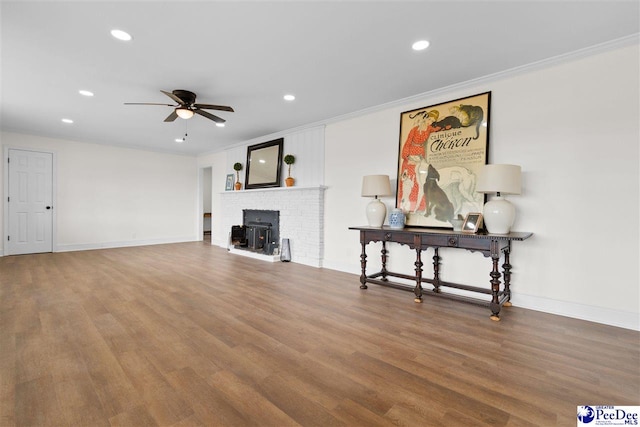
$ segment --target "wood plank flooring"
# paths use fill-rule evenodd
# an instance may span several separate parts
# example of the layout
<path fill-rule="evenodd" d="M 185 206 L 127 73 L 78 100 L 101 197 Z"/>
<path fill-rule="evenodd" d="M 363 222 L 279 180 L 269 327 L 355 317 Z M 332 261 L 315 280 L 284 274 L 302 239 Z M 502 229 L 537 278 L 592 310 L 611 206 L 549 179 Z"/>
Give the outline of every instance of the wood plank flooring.
<path fill-rule="evenodd" d="M 290 263 L 269 263 L 230 254 L 223 249 L 199 242 L 141 247 L 6 257 L 0 258 L 0 427 L 9 426 L 481 426 L 575 426 L 577 405 L 640 405 L 640 333 L 513 307 L 503 309 L 502 322 L 492 322 L 485 307 L 428 297 L 423 304 L 415 304 L 411 293 L 371 285 L 367 291 L 359 290 L 358 276 Z M 517 271 L 512 280 L 517 288 Z"/>

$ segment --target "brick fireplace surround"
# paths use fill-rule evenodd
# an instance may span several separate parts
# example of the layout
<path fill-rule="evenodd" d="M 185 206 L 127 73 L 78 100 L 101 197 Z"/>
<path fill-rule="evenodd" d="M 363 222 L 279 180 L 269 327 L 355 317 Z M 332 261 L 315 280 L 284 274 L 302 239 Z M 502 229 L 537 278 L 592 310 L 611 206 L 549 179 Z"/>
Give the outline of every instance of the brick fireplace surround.
<path fill-rule="evenodd" d="M 327 187 L 284 187 L 224 192 L 220 194 L 222 216 L 220 225 L 226 233 L 230 231 L 232 226 L 242 224 L 243 218 L 243 209 L 270 210 L 278 210 L 280 214 L 280 239 L 286 238 L 290 239 L 291 261 L 317 267 L 322 267 L 324 243 L 324 191 Z"/>

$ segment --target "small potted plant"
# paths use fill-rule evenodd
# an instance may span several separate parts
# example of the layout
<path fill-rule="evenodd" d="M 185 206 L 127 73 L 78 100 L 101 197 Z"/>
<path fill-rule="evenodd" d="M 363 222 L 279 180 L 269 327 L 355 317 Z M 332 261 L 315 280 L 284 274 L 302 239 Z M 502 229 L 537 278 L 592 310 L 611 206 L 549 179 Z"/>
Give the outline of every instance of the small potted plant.
<path fill-rule="evenodd" d="M 243 169 L 243 165 L 240 162 L 236 162 L 233 166 L 233 168 L 236 172 L 237 179 L 235 185 L 234 183 L 235 190 L 241 190 L 242 186 L 242 184 L 240 181 L 239 176 L 239 172 Z"/>
<path fill-rule="evenodd" d="M 294 156 L 290 154 L 286 154 L 283 159 L 284 163 L 288 165 L 288 176 L 285 180 L 286 187 L 290 187 L 294 185 L 295 181 L 295 179 L 291 177 L 291 165 L 295 163 L 295 156 Z"/>

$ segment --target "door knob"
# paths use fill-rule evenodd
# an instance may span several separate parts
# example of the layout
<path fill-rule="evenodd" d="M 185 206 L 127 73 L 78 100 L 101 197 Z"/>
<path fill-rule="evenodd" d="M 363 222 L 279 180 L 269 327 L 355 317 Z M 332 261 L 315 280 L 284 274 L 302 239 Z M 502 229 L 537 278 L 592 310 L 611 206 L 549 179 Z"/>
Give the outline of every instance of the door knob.
<path fill-rule="evenodd" d="M 48 210 L 53 208 L 50 206 L 46 206 L 47 211 Z"/>

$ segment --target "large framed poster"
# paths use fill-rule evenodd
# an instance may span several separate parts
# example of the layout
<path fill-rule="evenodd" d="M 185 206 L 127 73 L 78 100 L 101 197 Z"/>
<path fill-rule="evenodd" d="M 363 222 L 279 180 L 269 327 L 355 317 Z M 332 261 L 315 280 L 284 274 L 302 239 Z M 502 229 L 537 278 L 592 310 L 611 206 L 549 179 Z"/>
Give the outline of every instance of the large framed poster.
<path fill-rule="evenodd" d="M 464 219 L 469 212 L 481 212 L 485 201 L 485 195 L 474 192 L 478 175 L 488 159 L 490 92 L 476 95 L 401 113 L 399 145 L 397 191 L 396 206 L 406 212 L 406 225 L 442 228 L 451 228 L 450 219 Z"/>

